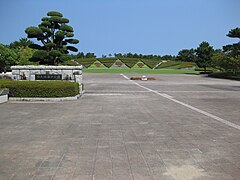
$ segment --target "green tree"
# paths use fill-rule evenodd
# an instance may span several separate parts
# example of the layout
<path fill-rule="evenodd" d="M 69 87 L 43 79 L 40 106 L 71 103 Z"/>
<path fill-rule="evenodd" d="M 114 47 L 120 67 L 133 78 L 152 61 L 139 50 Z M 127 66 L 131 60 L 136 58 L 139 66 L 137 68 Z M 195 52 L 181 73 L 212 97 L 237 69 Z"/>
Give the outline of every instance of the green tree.
<path fill-rule="evenodd" d="M 68 25 L 69 21 L 68 19 L 62 17 L 64 16 L 59 12 L 53 11 L 51 11 L 47 13 L 47 17 L 43 17 L 41 23 L 36 27 L 32 26 L 27 28 L 25 31 L 27 35 L 28 38 L 34 38 L 41 42 L 42 46 L 37 44 L 33 44 L 28 47 L 30 47 L 38 50 L 33 55 L 31 59 L 33 61 L 37 61 L 41 64 L 58 65 L 61 61 L 62 63 L 61 57 L 62 55 L 67 54 L 71 51 L 76 52 L 78 51 L 78 49 L 72 46 L 68 46 L 68 44 L 76 44 L 80 42 L 76 39 L 71 38 L 74 36 L 73 32 L 74 32 L 72 27 Z"/>
<path fill-rule="evenodd" d="M 169 60 L 172 61 L 176 60 L 176 57 L 171 55 L 164 55 L 164 57 L 163 55 L 161 59 L 165 60 Z"/>
<path fill-rule="evenodd" d="M 93 53 L 89 52 L 87 53 L 86 53 L 85 57 L 88 58 L 96 58 L 96 55 Z"/>
<path fill-rule="evenodd" d="M 15 65 L 17 62 L 18 57 L 15 51 L 14 51 L 8 47 L 7 47 L 2 44 L 0 44 L 0 72 L 7 72 L 5 71 L 10 70 L 10 66 Z"/>
<path fill-rule="evenodd" d="M 212 67 L 221 71 L 226 71 L 224 70 L 229 69 L 228 63 L 227 62 L 227 58 L 226 54 L 221 51 L 215 51 L 214 55 L 213 53 L 212 62 Z"/>
<path fill-rule="evenodd" d="M 133 56 L 133 58 L 138 58 L 139 57 L 137 53 L 134 53 Z"/>
<path fill-rule="evenodd" d="M 194 62 L 196 57 L 195 54 L 195 50 L 193 49 L 184 49 L 180 51 L 179 50 L 178 56 L 177 54 L 176 60 L 181 61 L 190 62 Z"/>
<path fill-rule="evenodd" d="M 131 53 L 127 53 L 126 56 L 128 58 L 133 58 L 133 54 Z"/>
<path fill-rule="evenodd" d="M 122 58 L 124 56 L 120 53 L 114 53 L 114 57 L 117 58 Z"/>
<path fill-rule="evenodd" d="M 18 57 L 18 61 L 17 64 L 20 65 L 26 65 L 37 64 L 36 62 L 32 62 L 28 60 L 32 57 L 32 56 L 36 50 L 28 47 L 21 46 L 20 48 L 19 46 L 17 53 Z"/>
<path fill-rule="evenodd" d="M 203 41 L 196 50 L 196 63 L 200 68 L 204 68 L 205 73 L 206 72 L 206 68 L 211 66 L 212 57 L 214 52 L 214 50 L 212 46 L 210 46 L 208 42 Z"/>
<path fill-rule="evenodd" d="M 85 56 L 83 52 L 79 52 L 76 56 L 76 58 L 80 59 L 78 58 L 84 58 Z"/>
<path fill-rule="evenodd" d="M 229 45 L 223 46 L 223 51 L 225 54 L 226 55 L 224 61 L 226 61 L 227 67 L 228 67 L 227 70 L 229 71 L 231 69 L 234 75 L 235 73 L 240 71 L 240 40 L 239 42 Z M 236 29 L 231 29 L 227 35 L 228 37 L 240 39 L 240 28 L 234 28 Z M 230 69 L 229 68 L 229 67 L 232 67 Z"/>
<path fill-rule="evenodd" d="M 24 65 L 37 64 L 29 61 L 29 60 L 32 56 L 33 54 L 36 50 L 33 49 L 28 47 L 29 46 L 34 43 L 26 38 L 22 38 L 20 39 L 18 40 L 20 41 L 15 41 L 11 43 L 10 42 L 9 48 L 10 48 L 15 51 L 16 54 L 18 55 L 17 62 L 18 65 Z"/>
<path fill-rule="evenodd" d="M 13 49 L 17 49 L 16 50 L 21 47 L 27 47 L 32 44 L 34 43 L 32 41 L 27 39 L 28 38 L 22 38 L 20 39 L 18 40 L 20 41 L 15 41 L 11 43 L 10 43 L 9 47 Z"/>

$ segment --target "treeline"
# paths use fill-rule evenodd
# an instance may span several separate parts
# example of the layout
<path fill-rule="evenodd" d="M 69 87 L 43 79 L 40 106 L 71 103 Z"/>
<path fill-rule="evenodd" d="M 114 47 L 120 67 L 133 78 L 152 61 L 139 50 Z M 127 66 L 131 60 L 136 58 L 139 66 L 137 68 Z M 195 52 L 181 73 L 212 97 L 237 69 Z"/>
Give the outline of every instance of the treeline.
<path fill-rule="evenodd" d="M 220 71 L 224 72 L 230 72 L 234 74 L 236 74 L 240 72 L 240 40 L 239 42 L 240 34 L 240 28 L 237 28 L 230 30 L 228 34 L 225 36 L 238 39 L 238 42 L 236 43 L 231 44 L 223 46 L 222 49 L 218 49 L 214 50 L 214 48 L 207 42 L 203 42 L 195 49 L 184 49 L 180 51 L 179 52 L 176 58 L 176 60 L 180 61 L 195 62 L 198 66 L 202 68 L 206 71 L 207 68 L 213 68 Z"/>
<path fill-rule="evenodd" d="M 236 28 L 229 31 L 227 35 L 229 37 L 238 39 L 238 42 L 224 46 L 220 49 L 215 49 L 207 42 L 201 42 L 197 48 L 185 49 L 179 51 L 177 56 L 167 55 L 162 56 L 158 55 L 148 55 L 133 53 L 124 53 L 126 54 L 119 53 L 104 55 L 102 55 L 102 58 L 106 58 L 106 61 L 109 58 L 120 58 L 139 59 L 143 60 L 145 59 L 154 61 L 154 63 L 159 62 L 164 60 L 173 61 L 195 62 L 199 67 L 204 69 L 205 71 L 209 68 L 225 72 L 230 72 L 235 74 L 240 72 L 240 40 L 239 42 L 240 34 L 240 28 Z M 22 38 L 18 41 L 12 42 L 11 44 L 7 45 L 0 44 L 0 72 L 5 72 L 10 70 L 10 66 L 14 65 L 47 64 L 52 64 L 52 62 L 45 61 L 44 56 L 35 49 L 30 48 L 33 42 L 26 38 Z M 72 54 L 64 54 L 60 56 L 58 60 L 61 64 L 69 60 L 76 59 L 95 59 L 96 57 L 95 53 L 91 52 L 86 53 L 80 52 L 74 55 Z M 44 60 L 42 61 L 36 61 L 31 59 L 35 53 Z"/>
<path fill-rule="evenodd" d="M 115 53 L 112 55 L 113 54 L 104 55 L 103 53 L 102 58 L 130 58 L 147 59 L 154 59 L 158 60 L 156 59 L 163 60 L 175 60 L 176 58 L 176 56 L 168 55 L 161 56 L 159 55 L 152 55 L 154 54 L 148 55 L 133 53 L 129 53 L 131 52 L 123 54 L 121 53 Z M 94 54 L 96 53 L 89 52 L 85 54 L 84 52 L 79 52 L 78 54 L 74 55 L 71 56 L 74 58 L 78 58 L 76 59 L 83 58 L 94 58 L 98 57 Z"/>

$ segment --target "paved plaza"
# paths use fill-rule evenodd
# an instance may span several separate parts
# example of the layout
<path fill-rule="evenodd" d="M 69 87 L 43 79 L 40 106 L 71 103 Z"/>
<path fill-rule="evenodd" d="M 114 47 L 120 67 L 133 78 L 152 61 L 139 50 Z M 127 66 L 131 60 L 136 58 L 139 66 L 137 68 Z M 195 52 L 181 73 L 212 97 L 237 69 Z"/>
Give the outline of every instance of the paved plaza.
<path fill-rule="evenodd" d="M 196 75 L 151 75 L 156 81 L 131 81 L 127 79 L 135 75 L 123 74 L 84 74 L 85 95 L 77 101 L 55 102 L 16 102 L 12 101 L 0 105 L 0 180 L 236 180 L 240 179 L 240 81 L 215 79 Z"/>

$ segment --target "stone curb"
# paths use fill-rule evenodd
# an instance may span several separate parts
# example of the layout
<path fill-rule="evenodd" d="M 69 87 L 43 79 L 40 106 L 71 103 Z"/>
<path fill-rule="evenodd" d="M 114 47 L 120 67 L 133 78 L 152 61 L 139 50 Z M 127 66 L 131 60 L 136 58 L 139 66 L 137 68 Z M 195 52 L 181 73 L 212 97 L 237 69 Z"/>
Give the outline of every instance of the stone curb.
<path fill-rule="evenodd" d="M 56 102 L 69 101 L 73 101 L 79 99 L 82 95 L 83 94 L 79 94 L 73 97 L 69 97 L 53 98 L 31 98 L 25 97 L 19 98 L 21 97 L 17 98 L 19 97 L 11 97 L 10 96 L 9 101 L 27 101 L 31 102 L 36 101 L 47 101 Z"/>

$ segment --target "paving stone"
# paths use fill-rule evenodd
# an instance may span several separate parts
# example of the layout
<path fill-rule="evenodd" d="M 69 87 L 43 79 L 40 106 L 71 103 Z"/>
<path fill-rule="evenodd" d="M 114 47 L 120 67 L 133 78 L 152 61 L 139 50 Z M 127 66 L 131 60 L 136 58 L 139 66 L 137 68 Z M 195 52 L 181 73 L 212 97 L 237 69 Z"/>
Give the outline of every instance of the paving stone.
<path fill-rule="evenodd" d="M 229 126 L 209 117 L 147 90 L 125 79 L 120 74 L 86 74 L 84 77 L 86 94 L 78 101 L 49 103 L 43 102 L 10 102 L 0 105 L 0 180 L 57 179 L 78 180 L 107 179 L 116 180 L 120 179 L 129 180 L 153 179 L 174 180 L 172 176 L 167 174 L 168 170 L 173 167 L 191 166 L 204 170 L 204 175 L 194 179 L 213 180 L 227 180 L 238 179 L 240 170 L 240 155 L 239 130 Z M 235 89 L 240 86 L 240 82 L 236 81 L 205 78 L 201 76 L 183 75 L 152 75 L 157 79 L 153 82 L 136 82 L 143 86 L 171 96 L 175 99 L 239 125 L 240 91 Z"/>

